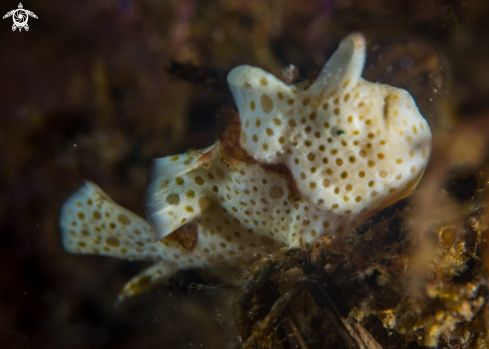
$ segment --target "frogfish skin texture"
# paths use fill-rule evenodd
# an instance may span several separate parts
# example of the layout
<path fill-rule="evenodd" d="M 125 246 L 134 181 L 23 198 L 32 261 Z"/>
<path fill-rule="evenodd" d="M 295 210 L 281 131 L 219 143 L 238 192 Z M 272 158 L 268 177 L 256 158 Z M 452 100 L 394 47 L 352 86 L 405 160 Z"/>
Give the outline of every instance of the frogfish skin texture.
<path fill-rule="evenodd" d="M 64 247 L 68 252 L 105 255 L 132 260 L 149 260 L 157 262 L 128 282 L 120 294 L 120 299 L 140 292 L 157 283 L 165 281 L 180 269 L 201 268 L 221 275 L 261 256 L 283 248 L 310 244 L 324 237 L 343 237 L 377 211 L 408 195 L 414 190 L 424 171 L 430 155 L 431 132 L 410 94 L 402 89 L 363 80 L 361 76 L 365 60 L 365 38 L 360 34 L 351 34 L 342 41 L 315 81 L 289 85 L 259 68 L 248 66 L 235 67 L 229 74 L 227 80 L 239 112 L 217 142 L 206 149 L 155 159 L 151 168 L 144 201 L 146 220 L 119 206 L 93 182 L 87 182 L 63 204 L 60 221 Z"/>

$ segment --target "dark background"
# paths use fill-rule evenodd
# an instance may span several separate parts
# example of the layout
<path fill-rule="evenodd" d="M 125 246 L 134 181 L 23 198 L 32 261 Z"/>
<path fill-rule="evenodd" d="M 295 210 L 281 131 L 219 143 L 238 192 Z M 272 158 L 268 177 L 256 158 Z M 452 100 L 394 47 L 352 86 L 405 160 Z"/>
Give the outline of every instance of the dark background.
<path fill-rule="evenodd" d="M 489 110 L 489 2 L 482 0 L 450 0 L 428 1 L 403 0 L 225 1 L 138 1 L 134 0 L 70 1 L 23 1 L 24 7 L 40 17 L 29 19 L 29 32 L 11 31 L 11 17 L 0 22 L 0 348 L 235 348 L 232 309 L 235 290 L 229 287 L 199 290 L 190 287 L 190 283 L 206 283 L 210 279 L 194 272 L 179 273 L 170 284 L 115 306 L 117 294 L 126 281 L 148 265 L 95 256 L 71 255 L 63 252 L 57 221 L 61 204 L 86 178 L 95 181 L 118 203 L 142 216 L 141 199 L 146 175 L 151 159 L 210 145 L 216 138 L 221 108 L 233 103 L 225 81 L 227 71 L 239 64 L 256 65 L 280 76 L 280 69 L 292 63 L 299 67 L 302 77 L 314 77 L 343 37 L 353 31 L 361 31 L 367 36 L 368 52 L 364 78 L 408 89 L 433 129 L 434 139 L 460 126 L 485 117 Z M 17 8 L 18 2 L 8 0 L 0 4 L 0 15 Z"/>

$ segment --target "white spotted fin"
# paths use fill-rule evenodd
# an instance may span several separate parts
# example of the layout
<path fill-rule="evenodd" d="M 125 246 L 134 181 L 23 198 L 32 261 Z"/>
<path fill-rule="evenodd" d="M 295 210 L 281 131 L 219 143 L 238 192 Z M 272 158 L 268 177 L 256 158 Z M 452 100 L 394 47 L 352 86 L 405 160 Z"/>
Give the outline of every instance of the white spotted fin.
<path fill-rule="evenodd" d="M 65 249 L 71 253 L 96 254 L 131 260 L 161 260 L 161 249 L 166 247 L 163 245 L 155 246 L 149 239 L 151 229 L 144 219 L 115 203 L 105 192 L 92 182 L 88 182 L 76 191 L 64 204 L 61 211 L 60 225 L 62 233 L 62 241 Z M 175 265 L 162 261 L 145 270 L 127 283 L 124 287 L 119 297 L 121 299 L 149 289 L 169 279 L 178 269 Z"/>
<path fill-rule="evenodd" d="M 179 268 L 175 265 L 163 261 L 153 265 L 131 279 L 130 281 L 125 284 L 118 297 L 119 302 L 125 299 L 150 290 L 159 285 L 167 281 L 171 276 L 177 272 Z"/>
<path fill-rule="evenodd" d="M 273 109 L 273 103 L 270 104 L 269 99 L 277 98 L 279 93 L 288 94 L 292 93 L 293 88 L 287 85 L 273 75 L 260 68 L 245 65 L 241 65 L 231 70 L 227 77 L 229 87 L 239 110 L 247 110 L 247 108 L 254 110 L 258 108 L 257 112 L 261 110 L 265 114 L 270 113 Z"/>
<path fill-rule="evenodd" d="M 154 160 L 148 176 L 148 186 L 146 190 L 145 203 L 145 211 L 148 222 L 152 226 L 151 235 L 152 241 L 157 241 L 169 235 L 173 232 L 200 214 L 195 209 L 184 211 L 185 217 L 180 217 L 179 212 L 175 207 L 186 202 L 188 185 L 184 179 L 188 173 L 201 167 L 207 168 L 211 166 L 211 159 L 213 150 L 217 143 L 200 151 L 192 151 L 182 156 L 170 156 Z"/>
<path fill-rule="evenodd" d="M 132 212 L 118 205 L 99 187 L 91 182 L 87 182 L 82 186 L 62 205 L 60 224 L 62 231 L 62 239 L 65 249 L 74 253 L 82 253 L 106 255 L 126 259 L 155 259 L 155 253 L 140 247 L 149 240 L 151 229 L 145 220 Z"/>
<path fill-rule="evenodd" d="M 361 77 L 365 61 L 365 38 L 360 33 L 353 33 L 344 38 L 341 42 L 338 48 L 323 68 L 316 80 L 309 90 L 313 94 L 325 94 L 330 93 L 337 89 L 349 90 L 356 85 L 358 81 Z"/>
<path fill-rule="evenodd" d="M 184 154 L 164 157 L 162 158 L 154 159 L 152 163 L 152 167 L 149 172 L 150 180 L 153 176 L 157 176 L 161 178 L 170 178 L 185 174 L 187 172 L 202 166 L 209 166 L 208 158 L 204 155 L 212 150 L 215 146 L 215 144 L 207 148 L 198 151 L 196 150 L 192 150 Z"/>
<path fill-rule="evenodd" d="M 256 137 L 267 129 L 268 135 L 287 136 L 285 132 L 286 126 L 278 121 L 284 119 L 289 112 L 293 112 L 294 99 L 290 97 L 297 93 L 295 86 L 289 86 L 271 74 L 259 68 L 248 66 L 238 66 L 229 73 L 227 80 L 231 91 L 240 114 L 241 124 L 246 131 L 241 133 L 240 143 L 246 151 L 253 155 L 257 160 L 267 163 L 276 163 L 276 152 L 282 153 L 283 149 L 278 141 L 268 143 L 264 143 Z M 285 107 L 278 108 L 279 103 Z"/>

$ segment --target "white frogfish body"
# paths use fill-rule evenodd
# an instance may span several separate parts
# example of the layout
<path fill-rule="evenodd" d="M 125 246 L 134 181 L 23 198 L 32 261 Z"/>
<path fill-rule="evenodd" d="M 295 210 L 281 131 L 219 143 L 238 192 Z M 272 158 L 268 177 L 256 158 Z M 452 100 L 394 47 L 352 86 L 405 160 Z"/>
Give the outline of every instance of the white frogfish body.
<path fill-rule="evenodd" d="M 405 90 L 365 81 L 361 77 L 365 59 L 365 40 L 361 34 L 351 34 L 343 40 L 314 83 L 288 85 L 261 69 L 248 66 L 239 66 L 229 73 L 228 82 L 239 112 L 219 141 L 206 149 L 154 160 L 146 190 L 145 207 L 147 221 L 116 204 L 95 184 L 88 182 L 70 197 L 63 206 L 60 221 L 65 249 L 71 252 L 108 255 L 120 258 L 153 260 L 159 262 L 134 278 L 124 288 L 120 297 L 130 296 L 167 279 L 180 269 L 201 268 L 220 273 L 282 248 L 311 244 L 322 236 L 343 237 L 377 211 L 408 195 L 414 190 L 426 167 L 431 149 L 431 131 L 412 98 Z"/>

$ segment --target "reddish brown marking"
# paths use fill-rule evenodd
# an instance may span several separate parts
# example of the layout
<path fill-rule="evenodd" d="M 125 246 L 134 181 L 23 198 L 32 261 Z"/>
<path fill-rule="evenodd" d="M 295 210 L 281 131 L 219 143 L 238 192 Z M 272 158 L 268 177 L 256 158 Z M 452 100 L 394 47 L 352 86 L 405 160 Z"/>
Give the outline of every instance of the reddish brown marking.
<path fill-rule="evenodd" d="M 226 116 L 226 118 L 229 120 L 227 125 L 223 132 L 221 132 L 219 136 L 220 144 L 222 150 L 229 158 L 248 163 L 257 163 L 257 161 L 251 156 L 241 147 L 240 143 L 241 127 L 241 123 L 238 112 L 233 110 L 228 110 Z"/>
<path fill-rule="evenodd" d="M 265 164 L 259 163 L 260 167 L 266 170 L 277 173 L 282 175 L 286 178 L 288 185 L 295 197 L 295 199 L 299 200 L 302 196 L 302 195 L 297 186 L 297 183 L 294 178 L 290 170 L 286 165 L 282 164 Z"/>
<path fill-rule="evenodd" d="M 231 169 L 234 163 L 235 164 L 238 160 L 236 159 L 232 159 L 228 161 L 227 160 L 228 168 L 229 169 Z"/>
<path fill-rule="evenodd" d="M 198 225 L 190 223 L 181 227 L 169 235 L 169 237 L 175 240 L 180 243 L 187 253 L 191 252 L 195 247 L 198 241 Z"/>
<path fill-rule="evenodd" d="M 260 163 L 252 156 L 247 153 L 240 145 L 241 123 L 238 112 L 234 110 L 227 110 L 225 117 L 229 120 L 227 126 L 219 136 L 220 144 L 222 152 L 231 158 L 233 162 L 238 161 L 253 164 L 257 163 L 262 169 L 283 175 L 286 179 L 292 192 L 297 199 L 301 198 L 301 194 L 289 168 L 283 164 L 266 164 Z"/>
<path fill-rule="evenodd" d="M 202 153 L 201 151 L 196 150 L 192 150 L 192 152 L 194 152 L 201 156 L 196 160 L 199 162 L 208 162 L 208 166 L 205 168 L 208 169 L 211 167 L 211 163 L 210 159 L 212 154 L 213 149 L 212 149 L 206 153 Z"/>
<path fill-rule="evenodd" d="M 210 158 L 212 154 L 212 150 L 202 155 L 198 160 L 199 162 L 203 161 L 207 161 L 208 162 L 208 166 L 205 168 L 209 169 L 211 167 L 211 163 Z"/>

